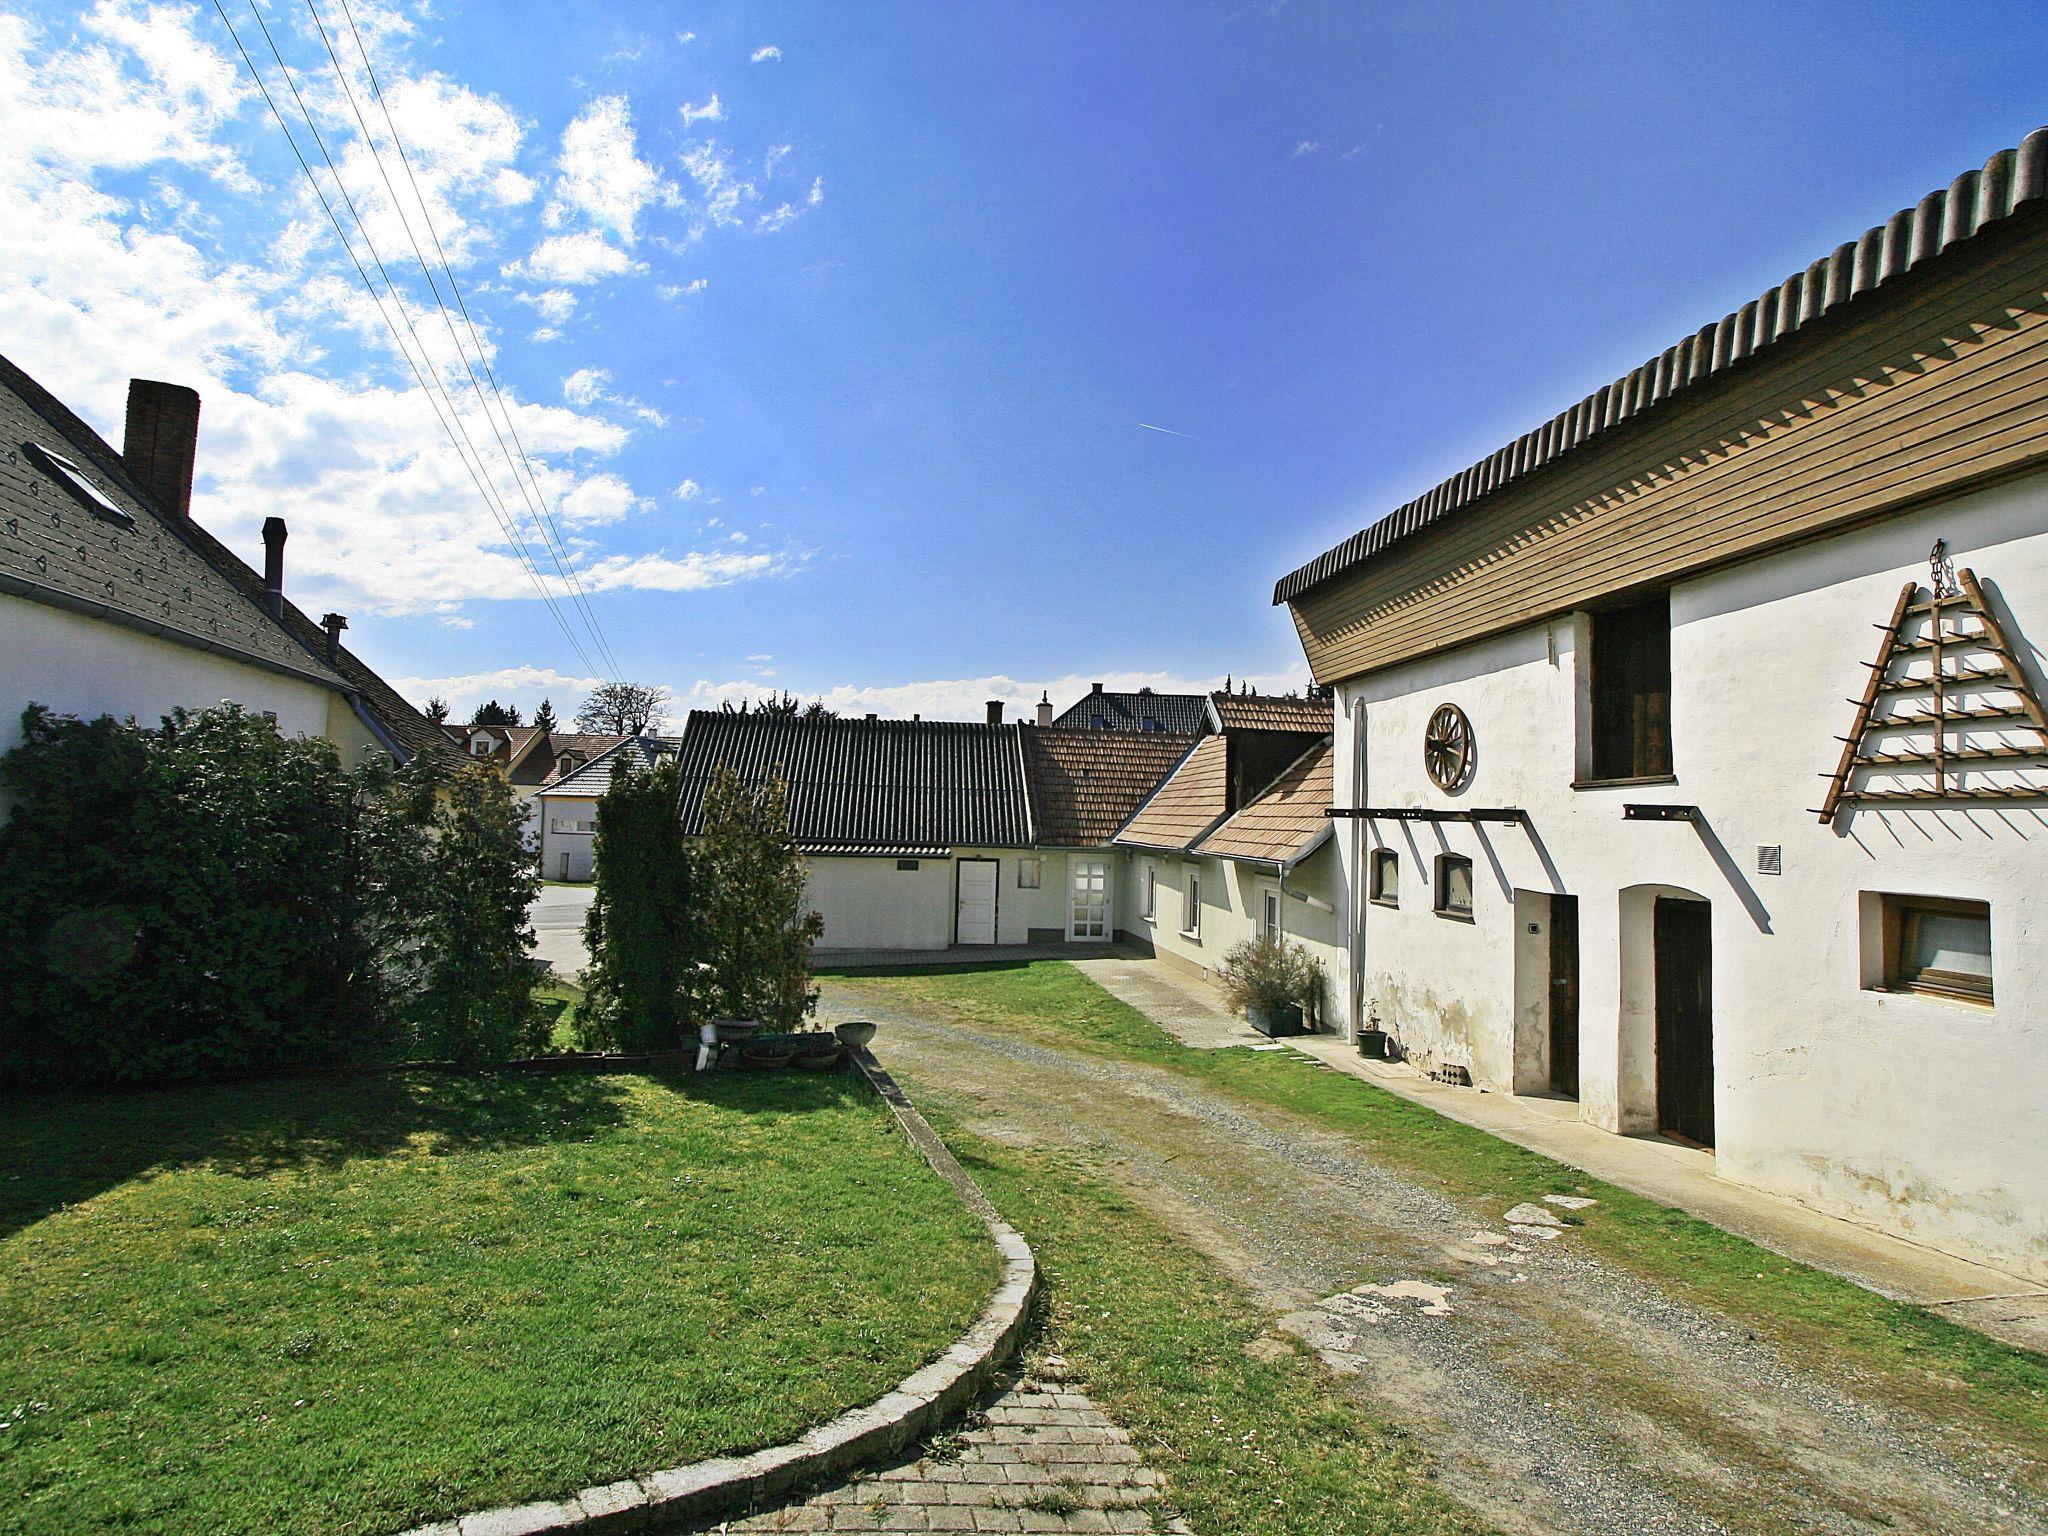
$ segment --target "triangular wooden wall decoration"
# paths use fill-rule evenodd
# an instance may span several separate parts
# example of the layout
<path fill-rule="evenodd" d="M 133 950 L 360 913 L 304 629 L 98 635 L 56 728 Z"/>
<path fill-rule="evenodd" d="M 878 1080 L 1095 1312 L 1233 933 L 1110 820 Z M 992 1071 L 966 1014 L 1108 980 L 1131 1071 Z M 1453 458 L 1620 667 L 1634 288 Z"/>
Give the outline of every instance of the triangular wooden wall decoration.
<path fill-rule="evenodd" d="M 1818 814 L 1824 824 L 1845 808 L 2048 800 L 2048 785 L 2023 765 L 2048 766 L 2048 720 L 2012 643 L 1969 568 L 1951 573 L 1936 544 L 1931 589 L 1908 582 L 1898 600 L 1871 671 L 1841 756 Z"/>

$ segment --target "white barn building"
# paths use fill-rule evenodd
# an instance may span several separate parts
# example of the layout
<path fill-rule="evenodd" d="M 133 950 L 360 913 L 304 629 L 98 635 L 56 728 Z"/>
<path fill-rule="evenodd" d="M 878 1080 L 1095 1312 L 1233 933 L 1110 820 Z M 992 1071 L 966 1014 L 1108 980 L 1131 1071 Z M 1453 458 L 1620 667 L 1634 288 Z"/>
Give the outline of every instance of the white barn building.
<path fill-rule="evenodd" d="M 2039 1279 L 2048 1269 L 2048 720 L 2041 711 L 2048 586 L 2048 131 L 1937 193 L 1283 579 L 1275 599 L 1290 606 L 1316 678 L 1337 688 L 1335 795 L 1348 927 L 1343 966 L 1349 1024 L 1382 1026 L 1424 1067 L 1461 1068 L 1487 1090 L 1576 1098 L 1579 1119 L 1617 1134 L 1663 1134 L 1712 1149 L 1720 1175 Z"/>

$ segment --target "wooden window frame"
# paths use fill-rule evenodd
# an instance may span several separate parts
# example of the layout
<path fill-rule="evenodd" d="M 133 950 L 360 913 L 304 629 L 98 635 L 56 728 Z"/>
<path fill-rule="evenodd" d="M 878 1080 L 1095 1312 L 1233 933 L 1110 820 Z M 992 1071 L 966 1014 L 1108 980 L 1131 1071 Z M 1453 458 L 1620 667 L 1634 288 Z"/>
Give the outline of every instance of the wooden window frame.
<path fill-rule="evenodd" d="M 1584 634 L 1587 680 L 1584 704 L 1583 749 L 1580 776 L 1573 781 L 1573 789 L 1677 783 L 1671 711 L 1673 695 L 1668 588 L 1587 611 Z M 1627 762 L 1602 760 L 1613 754 L 1608 744 L 1618 729 L 1612 713 L 1620 705 L 1608 696 L 1602 668 L 1602 652 L 1622 642 L 1601 639 L 1603 629 L 1630 622 L 1637 624 L 1637 635 L 1658 635 L 1664 644 L 1660 668 L 1655 657 L 1637 664 L 1651 676 L 1662 670 L 1661 718 L 1653 723 L 1647 740 L 1630 741 Z M 1654 607 L 1661 611 L 1662 625 L 1647 621 L 1644 611 Z M 1657 693 L 1655 689 L 1640 689 L 1626 696 L 1630 701 Z"/>
<path fill-rule="evenodd" d="M 1459 907 L 1449 905 L 1447 897 L 1449 871 L 1456 864 L 1463 864 L 1468 874 L 1468 887 L 1476 900 L 1476 868 L 1472 859 L 1468 856 L 1445 852 L 1435 856 L 1433 878 L 1433 910 L 1435 915 L 1453 920 L 1469 922 L 1474 921 L 1474 905 Z"/>
<path fill-rule="evenodd" d="M 1368 899 L 1370 904 L 1392 908 L 1399 907 L 1400 857 L 1396 849 L 1379 844 L 1368 851 L 1368 869 L 1367 873 Z M 1381 879 L 1382 857 L 1391 868 L 1392 880 Z"/>
<path fill-rule="evenodd" d="M 1981 978 L 1965 973 L 1909 967 L 1907 959 L 1915 926 L 1922 915 L 1959 916 L 1982 919 L 1986 926 L 1988 946 L 1991 911 L 1989 902 L 1952 898 L 1929 897 L 1881 893 L 1882 990 L 1970 1004 L 1987 1008 L 1995 1006 L 1995 956 L 1993 978 Z"/>

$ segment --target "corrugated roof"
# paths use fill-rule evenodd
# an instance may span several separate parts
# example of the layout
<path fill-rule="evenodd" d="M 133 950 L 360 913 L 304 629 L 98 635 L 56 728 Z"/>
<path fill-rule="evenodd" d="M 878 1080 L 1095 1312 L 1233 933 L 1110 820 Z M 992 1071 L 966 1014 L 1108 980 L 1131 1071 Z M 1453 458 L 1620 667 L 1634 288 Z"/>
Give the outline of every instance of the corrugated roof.
<path fill-rule="evenodd" d="M 678 749 L 674 741 L 652 736 L 620 738 L 614 746 L 601 753 L 577 770 L 538 791 L 539 796 L 601 797 L 609 787 L 614 773 L 621 765 L 630 764 L 643 770 L 655 767 L 664 755 Z"/>
<path fill-rule="evenodd" d="M 963 722 L 848 719 L 813 720 L 693 710 L 685 726 L 681 751 L 683 783 L 680 808 L 686 836 L 702 831 L 702 798 L 714 769 L 723 763 L 749 784 L 762 784 L 779 769 L 788 785 L 791 838 L 801 847 L 819 852 L 934 851 L 964 846 L 1025 847 L 1033 843 L 1019 726 Z"/>
<path fill-rule="evenodd" d="M 1296 760 L 1265 793 L 1229 817 L 1194 848 L 1200 854 L 1237 860 L 1282 865 L 1292 864 L 1314 850 L 1330 833 L 1333 782 L 1334 746 L 1325 740 Z"/>
<path fill-rule="evenodd" d="M 1204 730 L 1207 717 L 1206 695 L 1157 693 L 1148 689 L 1135 692 L 1093 691 L 1057 716 L 1052 725 L 1065 728 L 1143 731 L 1147 720 L 1157 722 L 1151 729 L 1172 734 L 1197 734 Z"/>
<path fill-rule="evenodd" d="M 2043 128 L 1918 203 L 1843 245 L 1725 318 L 1698 331 L 1558 416 L 1293 571 L 1275 584 L 1274 603 L 1284 603 L 1379 554 L 1393 544 L 1532 472 L 1685 389 L 1697 385 L 1935 258 L 2030 203 L 2048 198 L 2048 128 Z"/>
<path fill-rule="evenodd" d="M 1114 838 L 1115 844 L 1175 850 L 1188 848 L 1222 818 L 1228 809 L 1229 745 L 1226 736 L 1213 735 L 1202 738 L 1158 791 Z"/>
<path fill-rule="evenodd" d="M 1194 735 L 1024 726 L 1022 732 L 1026 777 L 1037 844 L 1050 847 L 1095 847 L 1105 845 L 1196 742 Z"/>
<path fill-rule="evenodd" d="M 1330 701 L 1299 697 L 1228 693 L 1220 692 L 1210 695 L 1216 720 L 1222 730 L 1258 730 L 1325 733 L 1332 729 L 1333 711 Z"/>

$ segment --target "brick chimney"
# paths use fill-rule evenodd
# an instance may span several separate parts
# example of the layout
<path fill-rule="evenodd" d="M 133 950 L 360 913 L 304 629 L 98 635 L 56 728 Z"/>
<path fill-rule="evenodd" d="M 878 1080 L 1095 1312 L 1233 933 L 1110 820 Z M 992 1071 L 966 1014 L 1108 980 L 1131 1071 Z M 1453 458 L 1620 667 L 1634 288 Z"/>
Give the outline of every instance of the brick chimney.
<path fill-rule="evenodd" d="M 265 606 L 274 617 L 281 618 L 283 613 L 283 584 L 284 548 L 287 537 L 287 526 L 283 519 L 272 516 L 265 519 L 262 529 L 265 552 L 264 570 Z"/>
<path fill-rule="evenodd" d="M 1048 727 L 1052 725 L 1054 718 L 1054 709 L 1050 703 L 1048 691 L 1042 690 L 1042 696 L 1037 706 L 1037 724 L 1041 727 Z"/>
<path fill-rule="evenodd" d="M 166 514 L 178 519 L 189 518 L 201 397 L 191 388 L 153 380 L 132 379 L 129 387 L 122 454 L 130 473 Z"/>
<path fill-rule="evenodd" d="M 1002 700 L 990 700 L 986 702 L 987 724 L 1000 726 L 1003 722 L 1005 706 Z"/>
<path fill-rule="evenodd" d="M 344 615 L 329 612 L 321 618 L 321 625 L 326 634 L 325 655 L 330 662 L 337 660 L 340 647 L 340 633 L 348 627 L 348 621 Z"/>

